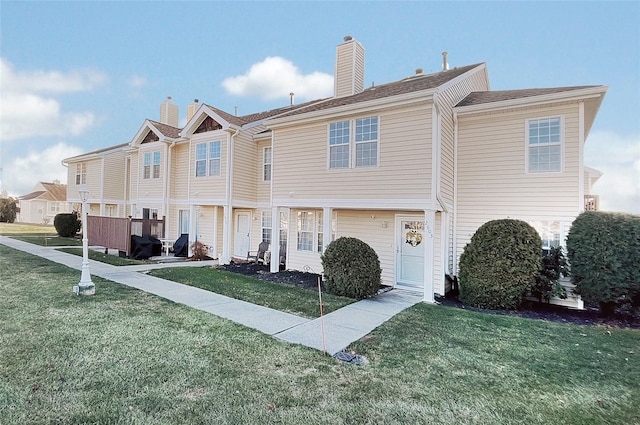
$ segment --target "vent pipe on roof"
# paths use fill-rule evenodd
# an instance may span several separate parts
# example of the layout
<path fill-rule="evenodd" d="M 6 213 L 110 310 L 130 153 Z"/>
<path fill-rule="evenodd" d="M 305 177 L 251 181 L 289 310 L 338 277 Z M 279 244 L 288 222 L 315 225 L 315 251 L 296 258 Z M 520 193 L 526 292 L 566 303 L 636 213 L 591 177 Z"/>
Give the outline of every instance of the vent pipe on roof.
<path fill-rule="evenodd" d="M 290 106 L 293 106 L 294 104 L 294 92 L 291 92 L 289 93 L 290 97 Z"/>
<path fill-rule="evenodd" d="M 442 70 L 445 71 L 449 69 L 449 66 L 447 62 L 447 54 L 448 54 L 445 50 L 443 53 L 442 51 L 443 61 Z"/>
<path fill-rule="evenodd" d="M 421 75 L 423 73 L 423 69 L 421 68 L 417 68 L 415 71 L 416 75 Z"/>
<path fill-rule="evenodd" d="M 236 106 L 234 107 L 235 113 L 236 118 L 238 115 L 238 106 Z"/>

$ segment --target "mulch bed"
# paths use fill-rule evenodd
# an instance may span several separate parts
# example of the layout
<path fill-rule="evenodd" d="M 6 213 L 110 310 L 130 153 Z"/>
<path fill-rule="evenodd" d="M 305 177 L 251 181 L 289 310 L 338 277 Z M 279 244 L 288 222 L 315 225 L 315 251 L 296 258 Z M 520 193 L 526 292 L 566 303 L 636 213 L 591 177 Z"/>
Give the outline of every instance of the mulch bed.
<path fill-rule="evenodd" d="M 527 301 L 520 310 L 514 311 L 490 310 L 471 307 L 463 304 L 454 297 L 442 297 L 436 296 L 436 301 L 443 305 L 467 310 L 499 315 L 506 315 L 564 323 L 569 323 L 585 325 L 594 325 L 611 327 L 640 329 L 640 314 L 618 313 L 612 316 L 604 317 L 596 307 L 588 306 L 583 310 L 574 310 L 558 306 Z M 314 273 L 286 270 L 282 270 L 278 273 L 271 273 L 269 267 L 253 263 L 230 263 L 232 264 L 217 267 L 220 269 L 268 281 L 292 285 L 298 287 L 317 290 L 320 275 Z"/>

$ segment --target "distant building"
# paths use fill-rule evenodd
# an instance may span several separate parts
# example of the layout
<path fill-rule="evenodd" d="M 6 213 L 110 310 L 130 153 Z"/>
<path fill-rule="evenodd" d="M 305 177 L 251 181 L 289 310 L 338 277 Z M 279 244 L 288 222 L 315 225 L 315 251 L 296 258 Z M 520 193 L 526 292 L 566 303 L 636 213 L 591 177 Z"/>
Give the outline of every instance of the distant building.
<path fill-rule="evenodd" d="M 67 186 L 62 184 L 57 180 L 51 183 L 41 182 L 37 183 L 30 193 L 18 198 L 18 202 L 20 210 L 17 216 L 16 222 L 40 224 L 53 224 L 54 217 L 59 213 L 69 212 L 66 198 Z"/>

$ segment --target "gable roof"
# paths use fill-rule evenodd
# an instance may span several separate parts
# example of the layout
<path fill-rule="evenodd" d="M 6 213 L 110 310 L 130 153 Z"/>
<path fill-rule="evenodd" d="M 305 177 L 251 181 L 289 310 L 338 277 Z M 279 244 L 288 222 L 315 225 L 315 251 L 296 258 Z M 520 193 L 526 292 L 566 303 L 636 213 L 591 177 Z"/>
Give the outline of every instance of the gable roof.
<path fill-rule="evenodd" d="M 66 191 L 67 187 L 63 184 L 50 183 L 44 182 L 40 182 L 36 187 L 40 186 L 46 190 L 40 190 L 34 191 L 26 195 L 20 197 L 17 199 L 23 200 L 27 200 L 40 199 L 50 201 L 66 201 Z"/>
<path fill-rule="evenodd" d="M 370 87 L 359 93 L 350 96 L 340 97 L 334 97 L 314 102 L 303 108 L 299 108 L 294 111 L 280 115 L 278 118 L 282 118 L 306 113 L 318 111 L 384 98 L 420 91 L 436 89 L 442 85 L 471 70 L 479 66 L 483 65 L 483 63 L 479 63 L 430 74 L 417 74 L 398 81 Z"/>
<path fill-rule="evenodd" d="M 66 158 L 61 161 L 62 163 L 67 164 L 70 162 L 74 161 L 90 159 L 91 157 L 107 152 L 125 148 L 125 147 L 129 146 L 129 143 L 122 143 L 124 144 L 119 144 L 96 150 L 84 153 L 72 157 Z"/>
<path fill-rule="evenodd" d="M 165 124 L 152 120 L 148 120 L 152 125 L 166 137 L 174 139 L 179 137 L 179 134 L 181 129 Z"/>
<path fill-rule="evenodd" d="M 570 87 L 541 88 L 495 91 L 487 91 L 473 92 L 468 95 L 457 104 L 456 107 L 468 106 L 475 105 L 498 102 L 502 101 L 520 99 L 530 97 L 539 96 L 577 90 L 598 87 L 600 86 L 572 86 Z"/>

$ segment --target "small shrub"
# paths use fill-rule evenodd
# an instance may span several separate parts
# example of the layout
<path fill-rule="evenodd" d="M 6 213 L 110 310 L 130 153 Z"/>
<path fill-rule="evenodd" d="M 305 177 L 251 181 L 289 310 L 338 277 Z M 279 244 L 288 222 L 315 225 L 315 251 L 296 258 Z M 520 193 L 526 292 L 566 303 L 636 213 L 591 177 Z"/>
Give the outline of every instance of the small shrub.
<path fill-rule="evenodd" d="M 459 276 L 460 286 L 460 299 L 463 303 L 482 308 L 499 309 L 515 309 L 519 307 L 527 293 L 531 290 L 540 267 L 540 254 L 543 246 L 540 237 L 534 228 L 524 221 L 509 219 L 489 221 L 481 226 L 472 237 L 461 255 Z"/>
<path fill-rule="evenodd" d="M 14 223 L 18 212 L 19 212 L 19 208 L 17 206 L 16 200 L 11 197 L 6 198 L 0 198 L 0 222 Z"/>
<path fill-rule="evenodd" d="M 542 257 L 541 267 L 531 290 L 531 294 L 539 299 L 539 301 L 548 303 L 552 297 L 557 297 L 563 299 L 567 298 L 566 290 L 559 281 L 561 277 L 570 275 L 568 264 L 565 256 L 562 247 L 552 247 L 549 253 Z"/>
<path fill-rule="evenodd" d="M 197 261 L 201 261 L 205 260 L 210 259 L 208 246 L 199 241 L 195 241 L 191 246 L 192 254 L 191 260 Z"/>
<path fill-rule="evenodd" d="M 618 307 L 623 307 L 628 304 L 635 306 L 640 305 L 640 215 L 594 211 L 583 213 L 575 219 L 567 237 L 568 260 L 571 265 L 572 279 L 576 293 L 580 294 L 585 302 L 598 303 L 603 313 L 610 314 Z"/>
<path fill-rule="evenodd" d="M 380 288 L 381 280 L 381 270 L 378 255 L 368 244 L 356 238 L 342 237 L 331 242 L 327 247 L 321 259 L 324 271 L 325 280 L 324 285 L 327 292 L 337 295 L 359 299 L 363 299 L 377 294 Z"/>
<path fill-rule="evenodd" d="M 59 236 L 64 237 L 72 237 L 76 235 L 79 231 L 81 226 L 81 222 L 78 218 L 77 213 L 59 213 L 54 218 L 54 226 Z"/>

